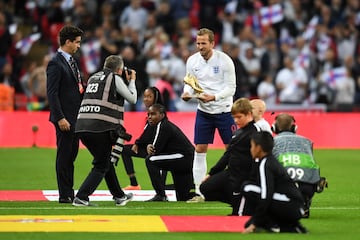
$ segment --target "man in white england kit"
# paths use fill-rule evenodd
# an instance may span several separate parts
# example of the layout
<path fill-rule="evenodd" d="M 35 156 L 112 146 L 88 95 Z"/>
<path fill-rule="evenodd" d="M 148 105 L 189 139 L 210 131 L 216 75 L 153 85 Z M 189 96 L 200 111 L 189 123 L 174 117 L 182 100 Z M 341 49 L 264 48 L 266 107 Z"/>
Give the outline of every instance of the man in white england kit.
<path fill-rule="evenodd" d="M 217 129 L 222 140 L 226 147 L 229 143 L 236 128 L 234 121 L 231 115 L 231 108 L 236 87 L 235 68 L 233 62 L 229 56 L 222 52 L 214 49 L 215 42 L 214 39 L 214 34 L 210 29 L 203 28 L 198 31 L 196 39 L 196 44 L 198 52 L 189 57 L 186 63 L 186 70 L 187 76 L 196 78 L 199 86 L 195 86 L 195 89 L 201 88 L 203 91 L 200 93 L 190 86 L 192 84 L 185 84 L 183 93 L 181 97 L 184 101 L 188 101 L 194 97 L 198 99 L 198 105 L 195 124 L 194 138 L 195 148 L 193 170 L 193 174 L 195 186 L 195 193 L 199 195 L 186 202 L 202 202 L 204 199 L 199 189 L 200 184 L 205 178 L 207 171 L 207 167 L 206 156 L 209 143 L 213 143 L 215 131 Z"/>

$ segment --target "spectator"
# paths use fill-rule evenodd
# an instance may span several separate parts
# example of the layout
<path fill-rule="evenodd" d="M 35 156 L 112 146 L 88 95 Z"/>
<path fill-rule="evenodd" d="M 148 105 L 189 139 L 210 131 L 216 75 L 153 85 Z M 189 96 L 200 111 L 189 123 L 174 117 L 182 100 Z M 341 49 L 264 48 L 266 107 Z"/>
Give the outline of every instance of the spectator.
<path fill-rule="evenodd" d="M 1 12 L 0 13 L 0 70 L 4 70 L 3 69 L 5 65 L 9 60 L 6 59 L 8 54 L 9 49 L 10 49 L 12 44 L 12 40 L 6 20 L 6 16 Z"/>
<path fill-rule="evenodd" d="M 159 27 L 160 25 L 164 30 L 170 37 L 174 35 L 176 32 L 176 23 L 175 18 L 173 15 L 173 10 L 171 9 L 171 5 L 170 1 L 166 0 L 161 0 L 159 3 L 155 13 L 156 22 L 157 22 Z"/>
<path fill-rule="evenodd" d="M 35 97 L 37 101 L 41 106 L 41 109 L 37 109 L 40 110 L 47 110 L 48 108 L 47 92 L 46 87 L 46 80 L 47 82 L 46 73 L 46 69 L 49 62 L 51 58 L 49 55 L 45 55 L 43 59 L 43 61 L 41 65 L 33 70 L 33 71 L 30 75 L 28 82 L 30 91 L 31 91 L 32 97 Z"/>
<path fill-rule="evenodd" d="M 138 111 L 145 110 L 140 106 L 142 102 L 142 94 L 149 85 L 149 79 L 145 69 L 146 61 L 142 55 L 138 55 L 136 54 L 136 50 L 131 46 L 130 45 L 126 45 L 120 50 L 120 54 L 123 58 L 124 62 L 124 64 L 127 68 L 136 70 L 136 74 L 138 79 L 136 83 L 137 92 L 140 93 L 136 105 L 134 104 L 128 104 L 130 105 L 129 110 L 132 111 Z"/>
<path fill-rule="evenodd" d="M 267 105 L 275 105 L 277 102 L 277 96 L 276 89 L 273 82 L 273 77 L 269 74 L 262 80 L 258 86 L 257 91 L 257 95 L 260 99 L 264 100 Z"/>
<path fill-rule="evenodd" d="M 282 64 L 281 63 L 281 56 L 275 39 L 270 37 L 270 38 L 265 39 L 264 44 L 264 52 L 260 59 L 261 71 L 261 76 L 262 80 L 264 80 L 268 74 L 273 79 L 274 79 Z"/>
<path fill-rule="evenodd" d="M 256 96 L 257 93 L 256 93 L 259 82 L 259 78 L 261 73 L 260 62 L 260 58 L 255 55 L 254 51 L 254 47 L 253 43 L 250 43 L 244 50 L 244 55 L 240 59 L 244 66 L 247 73 L 248 73 L 249 83 L 250 84 L 249 88 L 250 94 L 252 97 Z"/>
<path fill-rule="evenodd" d="M 283 61 L 284 63 L 284 68 L 281 69 L 277 75 L 275 81 L 276 87 L 279 93 L 279 99 L 280 103 L 296 104 L 300 104 L 304 101 L 307 96 L 308 77 L 305 71 L 302 67 L 298 66 L 294 66 L 293 60 L 290 56 L 286 56 Z"/>
<path fill-rule="evenodd" d="M 124 9 L 119 18 L 118 24 L 119 28 L 124 29 L 134 30 L 139 32 L 140 35 L 143 35 L 145 33 L 145 29 L 147 20 L 148 13 L 146 9 L 141 6 L 141 0 L 131 0 L 129 5 Z"/>
<path fill-rule="evenodd" d="M 228 43 L 224 42 L 222 43 L 223 49 L 223 51 L 229 55 L 233 61 L 235 67 L 236 81 L 236 88 L 235 93 L 233 97 L 234 101 L 239 98 L 244 97 L 250 97 L 250 92 L 249 90 L 250 86 L 249 79 L 249 75 L 243 63 L 239 58 L 240 52 L 240 47 L 239 43 L 236 41 L 234 42 Z M 228 51 L 227 49 L 223 47 L 228 44 Z"/>

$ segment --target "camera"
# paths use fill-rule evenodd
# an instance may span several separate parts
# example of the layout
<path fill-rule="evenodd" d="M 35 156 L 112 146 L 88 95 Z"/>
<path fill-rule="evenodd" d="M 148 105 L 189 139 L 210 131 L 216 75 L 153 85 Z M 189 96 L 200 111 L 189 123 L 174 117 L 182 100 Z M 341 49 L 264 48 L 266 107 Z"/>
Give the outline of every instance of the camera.
<path fill-rule="evenodd" d="M 131 74 L 132 69 L 125 66 L 124 66 L 123 70 L 127 72 L 128 75 L 132 75 Z"/>

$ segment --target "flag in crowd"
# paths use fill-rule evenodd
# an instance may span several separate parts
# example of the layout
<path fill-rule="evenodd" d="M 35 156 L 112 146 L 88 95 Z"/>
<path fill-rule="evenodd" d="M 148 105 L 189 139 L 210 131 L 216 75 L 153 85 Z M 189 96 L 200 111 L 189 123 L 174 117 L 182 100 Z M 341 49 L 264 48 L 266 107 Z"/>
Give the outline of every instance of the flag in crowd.
<path fill-rule="evenodd" d="M 331 87 L 333 87 L 338 83 L 347 79 L 348 76 L 347 71 L 345 67 L 339 67 L 326 71 L 323 72 L 320 77 L 321 81 L 325 82 L 326 83 Z"/>
<path fill-rule="evenodd" d="M 316 31 L 316 27 L 319 21 L 319 17 L 317 16 L 313 16 L 311 20 L 309 22 L 304 32 L 303 31 L 302 37 L 306 40 L 311 40 L 314 35 Z"/>
<path fill-rule="evenodd" d="M 319 60 L 324 60 L 325 58 L 326 52 L 329 48 L 331 45 L 331 38 L 324 33 L 323 34 L 322 33 L 316 43 L 317 51 L 317 56 Z"/>
<path fill-rule="evenodd" d="M 82 43 L 81 49 L 83 56 L 87 73 L 91 74 L 97 71 L 99 67 L 100 61 L 100 52 L 101 44 L 99 40 L 92 39 L 94 40 L 89 40 L 88 42 Z"/>
<path fill-rule="evenodd" d="M 17 48 L 15 49 L 20 49 L 20 53 L 24 55 L 27 55 L 31 49 L 32 46 L 34 42 L 35 42 L 41 38 L 41 33 L 33 33 L 27 37 L 17 42 L 15 46 Z"/>
<path fill-rule="evenodd" d="M 264 25 L 269 25 L 277 23 L 283 20 L 284 17 L 283 12 L 282 6 L 279 4 L 275 4 L 268 7 L 262 7 L 260 8 L 261 22 Z"/>
<path fill-rule="evenodd" d="M 295 64 L 304 68 L 304 69 L 308 69 L 310 66 L 310 57 L 311 51 L 308 45 L 305 45 L 301 50 L 299 54 L 294 61 L 294 65 Z"/>

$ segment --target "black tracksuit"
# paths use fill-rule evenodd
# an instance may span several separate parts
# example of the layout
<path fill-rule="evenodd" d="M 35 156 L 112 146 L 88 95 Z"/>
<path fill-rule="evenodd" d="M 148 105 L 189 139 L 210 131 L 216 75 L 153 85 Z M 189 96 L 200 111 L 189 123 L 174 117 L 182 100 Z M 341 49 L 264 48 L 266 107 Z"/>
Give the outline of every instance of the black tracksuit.
<path fill-rule="evenodd" d="M 233 215 L 238 215 L 238 211 L 240 202 L 240 198 L 241 186 L 243 182 L 250 179 L 251 173 L 254 163 L 251 156 L 250 149 L 250 141 L 251 135 L 259 130 L 254 121 L 250 121 L 245 127 L 239 129 L 235 132 L 231 141 L 226 151 L 217 163 L 211 169 L 209 173 L 210 178 L 201 184 L 200 189 L 201 192 L 207 201 L 222 201 L 231 204 L 233 208 Z"/>
<path fill-rule="evenodd" d="M 127 174 L 130 174 L 135 173 L 133 165 L 132 157 L 135 157 L 144 158 L 147 156 L 146 147 L 148 144 L 152 143 L 155 129 L 156 128 L 146 123 L 145 127 L 143 132 L 139 138 L 135 140 L 135 143 L 138 147 L 138 153 L 136 153 L 131 150 L 134 144 L 130 144 L 124 145 L 123 151 L 122 151 L 121 155 Z"/>
<path fill-rule="evenodd" d="M 155 154 L 146 157 L 146 164 L 151 180 L 154 189 L 158 195 L 165 196 L 165 187 L 161 178 L 160 170 L 166 170 L 172 173 L 177 199 L 179 201 L 184 201 L 190 199 L 190 190 L 193 184 L 193 178 L 192 173 L 193 161 L 194 147 L 184 133 L 175 125 L 165 117 L 165 118 L 156 125 L 152 138 L 153 139 L 152 144 L 156 150 Z"/>
<path fill-rule="evenodd" d="M 299 220 L 302 216 L 303 198 L 300 191 L 289 176 L 285 169 L 272 154 L 259 160 L 257 170 L 256 180 L 253 182 L 246 182 L 243 186 L 242 193 L 248 201 L 252 201 L 256 206 L 254 213 L 249 221 L 251 223 L 258 227 L 264 227 L 266 228 L 275 224 L 279 225 L 281 228 L 285 225 L 290 227 L 297 225 Z"/>

